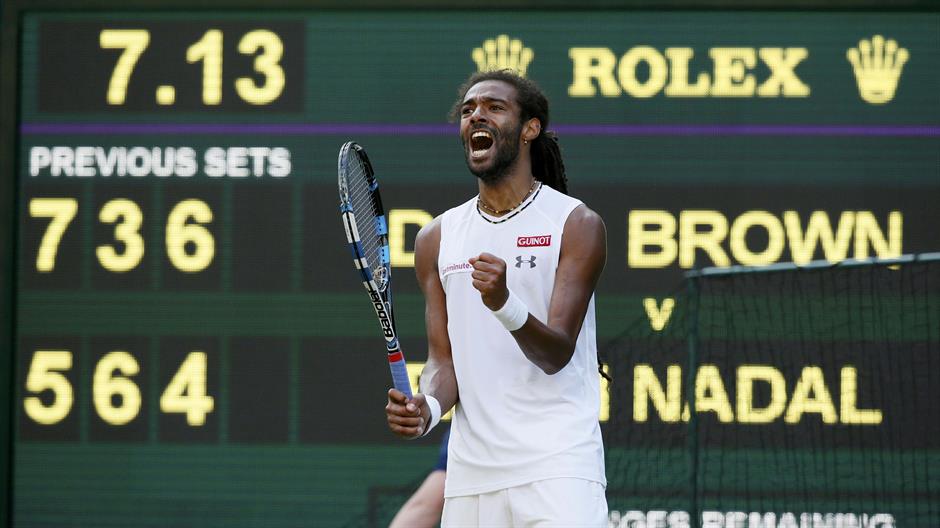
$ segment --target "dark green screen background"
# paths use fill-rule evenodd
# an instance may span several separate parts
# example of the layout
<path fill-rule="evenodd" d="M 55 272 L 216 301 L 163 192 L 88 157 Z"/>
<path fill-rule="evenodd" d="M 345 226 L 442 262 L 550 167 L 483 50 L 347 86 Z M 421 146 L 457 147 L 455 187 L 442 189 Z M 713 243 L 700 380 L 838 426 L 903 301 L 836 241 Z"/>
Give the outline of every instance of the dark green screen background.
<path fill-rule="evenodd" d="M 551 100 L 553 125 L 561 139 L 571 192 L 601 214 L 608 228 L 609 258 L 597 295 L 599 342 L 607 341 L 644 315 L 643 298 L 661 299 L 678 284 L 683 271 L 675 262 L 652 270 L 628 266 L 628 217 L 632 210 L 662 210 L 679 219 L 683 211 L 715 210 L 731 224 L 746 211 L 765 211 L 782 221 L 785 211 L 797 211 L 804 224 L 814 210 L 825 211 L 834 226 L 844 212 L 869 212 L 886 235 L 891 212 L 903 215 L 901 252 L 936 251 L 940 188 L 940 18 L 934 13 L 580 12 L 415 12 L 180 13 L 30 14 L 23 21 L 18 182 L 16 385 L 13 518 L 15 526 L 339 526 L 366 518 L 370 492 L 415 483 L 435 462 L 438 437 L 403 444 L 385 431 L 383 412 L 388 376 L 375 323 L 352 269 L 336 210 L 335 159 L 341 142 L 354 138 L 366 147 L 379 176 L 387 209 L 423 209 L 434 216 L 476 194 L 475 183 L 464 167 L 454 125 L 446 119 L 458 85 L 476 69 L 470 53 L 486 39 L 507 33 L 535 52 L 526 74 L 540 83 Z M 617 58 L 636 46 L 693 48 L 690 73 L 711 72 L 710 47 L 807 47 L 808 55 L 793 71 L 811 90 L 808 97 L 674 98 L 665 95 L 573 98 L 571 48 L 608 47 Z M 192 147 L 201 168 L 193 177 L 68 177 L 29 173 L 32 147 Z M 23 412 L 24 382 L 34 350 L 71 349 L 75 401 L 69 417 L 56 426 L 37 426 Z M 250 62 L 232 50 L 245 31 L 266 26 L 284 41 L 287 89 L 271 107 L 253 108 L 239 102 L 231 88 L 235 78 L 250 73 Z M 92 374 L 99 355 L 123 345 L 140 363 L 141 414 L 127 426 L 103 425 L 92 406 Z M 166 217 L 176 202 L 197 197 L 210 205 L 217 256 L 205 271 L 184 275 L 169 264 L 164 243 Z M 893 99 L 884 105 L 867 104 L 860 96 L 845 50 L 876 34 L 894 39 L 910 52 Z M 126 275 L 103 271 L 94 248 L 110 241 L 114 229 L 96 218 L 102 203 L 118 196 L 132 199 L 143 211 L 144 258 Z M 159 397 L 187 350 L 208 352 L 208 389 L 216 407 L 202 428 L 160 411 Z M 202 172 L 202 155 L 209 147 L 276 146 L 289 149 L 292 168 L 288 177 L 211 178 Z M 110 108 L 102 101 L 117 52 L 100 50 L 96 38 L 101 28 L 150 28 L 152 40 L 129 84 L 127 105 Z M 209 109 L 199 103 L 199 66 L 185 63 L 185 50 L 212 27 L 224 33 L 223 104 Z M 79 212 L 62 237 L 54 272 L 36 272 L 36 250 L 49 221 L 28 215 L 31 198 L 76 198 Z M 424 361 L 423 303 L 410 268 L 395 269 L 396 317 L 408 360 Z M 175 84 L 180 104 L 163 108 L 152 102 L 158 84 Z M 612 510 L 670 509 L 667 498 L 651 496 L 646 504 L 609 503 Z M 746 232 L 747 246 L 757 253 L 768 245 L 767 232 L 758 227 Z M 638 450 L 639 474 L 669 474 L 668 451 L 654 468 L 645 468 Z M 752 72 L 759 86 L 771 73 L 759 58 Z M 631 408 L 632 401 L 613 401 L 612 413 Z M 761 453 L 739 451 L 740 465 Z M 699 249 L 698 266 L 715 263 Z M 738 264 L 728 239 L 720 247 Z M 792 260 L 788 243 L 777 260 Z M 939 473 L 933 446 L 933 485 Z M 405 231 L 409 251 L 415 226 Z M 856 256 L 854 237 L 846 256 Z"/>

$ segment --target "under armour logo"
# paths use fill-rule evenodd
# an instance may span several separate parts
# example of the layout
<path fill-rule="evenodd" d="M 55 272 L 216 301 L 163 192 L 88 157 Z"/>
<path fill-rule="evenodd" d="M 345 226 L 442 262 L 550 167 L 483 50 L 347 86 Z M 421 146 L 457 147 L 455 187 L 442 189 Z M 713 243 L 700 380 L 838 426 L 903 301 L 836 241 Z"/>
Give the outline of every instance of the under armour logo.
<path fill-rule="evenodd" d="M 529 264 L 530 269 L 536 267 L 535 261 L 537 256 L 532 256 L 528 259 L 525 259 L 521 256 L 516 256 L 516 263 L 514 267 L 521 268 L 523 263 Z"/>

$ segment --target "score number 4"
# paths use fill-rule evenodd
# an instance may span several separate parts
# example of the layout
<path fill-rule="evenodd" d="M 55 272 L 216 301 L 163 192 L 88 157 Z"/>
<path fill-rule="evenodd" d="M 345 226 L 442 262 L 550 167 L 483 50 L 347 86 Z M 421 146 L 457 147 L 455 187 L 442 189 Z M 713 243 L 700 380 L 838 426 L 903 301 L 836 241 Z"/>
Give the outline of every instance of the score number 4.
<path fill-rule="evenodd" d="M 71 370 L 73 363 L 72 352 L 65 350 L 40 350 L 35 352 L 26 379 L 26 391 L 35 394 L 24 399 L 24 410 L 29 418 L 42 425 L 54 425 L 67 417 L 73 407 L 74 395 L 72 385 L 61 372 Z M 112 351 L 103 356 L 95 368 L 92 385 L 92 400 L 97 413 L 105 423 L 118 426 L 130 423 L 139 413 L 142 400 L 140 390 L 131 378 L 141 371 L 137 360 L 126 351 Z M 160 410 L 165 413 L 185 413 L 189 426 L 201 426 L 205 424 L 206 415 L 214 410 L 214 399 L 206 394 L 207 361 L 205 352 L 192 351 L 187 356 L 164 391 L 160 399 Z M 48 405 L 44 405 L 38 394 L 48 390 L 54 394 L 53 401 Z M 120 396 L 120 404 L 116 406 L 113 399 L 115 395 Z"/>
<path fill-rule="evenodd" d="M 202 225 L 213 221 L 212 209 L 204 202 L 196 199 L 188 199 L 178 203 L 169 214 L 166 226 L 166 244 L 167 256 L 176 268 L 186 273 L 200 272 L 210 265 L 215 253 L 215 242 L 211 232 Z M 123 243 L 124 249 L 121 254 L 111 245 L 101 245 L 96 248 L 97 257 L 104 268 L 117 273 L 129 271 L 138 265 L 144 254 L 144 241 L 139 232 L 143 219 L 141 210 L 134 201 L 118 197 L 104 204 L 99 213 L 100 222 L 115 224 L 115 239 Z M 41 241 L 36 260 L 36 269 L 40 272 L 50 272 L 54 270 L 58 246 L 66 229 L 77 213 L 78 207 L 77 200 L 73 198 L 32 198 L 29 204 L 30 217 L 47 217 L 52 219 Z M 195 250 L 190 254 L 185 250 L 188 243 L 194 244 Z M 190 218 L 198 223 L 189 223 Z"/>
<path fill-rule="evenodd" d="M 253 105 L 269 104 L 280 96 L 286 83 L 284 71 L 279 62 L 283 55 L 283 44 L 278 35 L 268 30 L 259 29 L 246 33 L 238 43 L 238 51 L 245 55 L 252 55 L 261 50 L 253 65 L 255 71 L 266 79 L 259 87 L 251 77 L 241 77 L 235 80 L 236 93 L 246 102 Z M 109 82 L 106 98 L 109 105 L 121 105 L 125 102 L 129 80 L 139 59 L 150 43 L 150 32 L 145 29 L 103 29 L 99 35 L 99 46 L 103 49 L 124 49 L 116 63 Z M 219 105 L 222 99 L 223 33 L 217 29 L 209 29 L 202 38 L 187 49 L 186 60 L 190 63 L 202 62 L 202 100 L 205 105 Z M 168 104 L 158 95 L 161 104 Z"/>

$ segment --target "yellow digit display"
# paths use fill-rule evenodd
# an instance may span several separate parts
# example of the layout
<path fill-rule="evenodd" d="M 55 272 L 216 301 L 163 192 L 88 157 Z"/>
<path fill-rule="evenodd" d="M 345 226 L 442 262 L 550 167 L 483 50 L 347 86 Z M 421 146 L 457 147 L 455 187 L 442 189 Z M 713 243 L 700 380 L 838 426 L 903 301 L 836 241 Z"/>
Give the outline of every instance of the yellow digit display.
<path fill-rule="evenodd" d="M 213 222 L 213 213 L 205 202 L 195 199 L 189 199 L 181 202 L 172 210 L 168 217 L 166 229 L 166 240 L 167 254 L 174 266 L 183 272 L 192 273 L 202 271 L 211 264 L 215 254 L 215 242 L 211 233 L 202 224 Z M 186 251 L 186 243 L 192 243 L 195 247 L 195 251 L 191 254 Z M 196 223 L 187 223 L 191 217 Z"/>
<path fill-rule="evenodd" d="M 38 396 L 29 396 L 24 399 L 24 409 L 28 417 L 40 424 L 47 425 L 56 424 L 65 418 L 71 410 L 74 399 L 72 386 L 68 380 L 60 371 L 66 371 L 72 369 L 72 352 L 62 350 L 38 350 L 34 354 L 26 380 L 26 390 L 34 394 L 38 394 L 46 390 L 51 390 L 54 395 L 53 402 L 48 406 L 44 405 Z"/>
<path fill-rule="evenodd" d="M 194 351 L 189 353 L 160 398 L 160 410 L 166 413 L 185 413 L 188 424 L 192 426 L 200 426 L 205 424 L 206 415 L 214 410 L 214 398 L 206 394 L 207 360 L 205 352 L 199 351 Z"/>
<path fill-rule="evenodd" d="M 168 215 L 165 234 L 167 255 L 173 266 L 186 273 L 195 273 L 205 270 L 213 261 L 215 254 L 215 241 L 213 235 L 203 224 L 211 223 L 215 215 L 205 202 L 197 199 L 187 199 L 177 203 Z M 145 242 L 140 233 L 143 222 L 143 215 L 138 205 L 129 199 L 117 198 L 106 202 L 99 212 L 99 222 L 114 224 L 114 239 L 123 244 L 123 251 L 119 252 L 115 245 L 103 244 L 96 247 L 96 255 L 102 267 L 111 272 L 122 273 L 132 270 L 139 265 L 145 253 Z M 73 198 L 32 198 L 28 206 L 31 218 L 52 218 L 43 236 L 37 253 L 36 270 L 43 273 L 54 271 L 57 251 L 63 234 L 78 211 L 78 201 Z"/>
<path fill-rule="evenodd" d="M 216 29 L 212 29 L 207 31 L 201 39 L 187 49 L 186 58 L 189 63 L 203 62 L 203 85 L 202 90 L 204 105 L 219 105 L 222 100 L 222 71 L 223 61 L 222 57 L 223 35 L 221 31 Z"/>
<path fill-rule="evenodd" d="M 117 426 L 126 424 L 136 418 L 141 408 L 141 393 L 139 387 L 129 378 L 139 373 L 140 368 L 136 359 L 126 351 L 112 351 L 105 355 L 98 363 L 94 372 L 93 385 L 93 404 L 98 414 L 106 423 Z M 121 397 L 119 405 L 115 405 L 112 398 L 115 394 Z"/>
<path fill-rule="evenodd" d="M 137 204 L 127 199 L 119 198 L 107 202 L 100 211 L 99 218 L 100 222 L 110 223 L 121 222 L 116 224 L 114 236 L 116 240 L 123 242 L 124 246 L 124 253 L 118 253 L 112 245 L 101 245 L 96 248 L 96 254 L 102 266 L 109 271 L 120 273 L 131 270 L 138 265 L 144 254 L 144 241 L 139 232 L 143 219 L 141 211 Z"/>
<path fill-rule="evenodd" d="M 58 424 L 68 416 L 75 401 L 73 385 L 63 373 L 73 369 L 73 353 L 68 350 L 36 350 L 33 355 L 25 383 L 25 391 L 32 394 L 24 397 L 23 403 L 26 416 L 40 425 L 51 426 Z M 140 363 L 129 351 L 115 350 L 107 353 L 96 363 L 91 382 L 92 403 L 97 415 L 106 423 L 113 426 L 124 426 L 139 416 L 143 402 L 141 390 L 133 378 L 140 373 Z M 207 355 L 201 351 L 192 351 L 187 356 L 165 389 L 160 399 L 160 411 L 167 413 L 184 413 L 189 426 L 205 426 L 206 415 L 214 411 L 214 398 L 207 394 Z M 46 391 L 51 391 L 53 395 L 52 402 L 46 405 L 39 395 Z"/>
<path fill-rule="evenodd" d="M 69 224 L 76 215 L 78 208 L 77 200 L 73 198 L 34 198 L 30 200 L 29 211 L 31 217 L 48 217 L 52 219 L 41 241 L 36 260 L 36 269 L 40 272 L 50 272 L 54 270 L 57 250 L 62 236 Z"/>
<path fill-rule="evenodd" d="M 256 76 L 242 76 L 235 79 L 234 88 L 239 97 L 247 104 L 256 106 L 267 105 L 277 100 L 282 94 L 286 85 L 287 76 L 281 62 L 285 49 L 282 37 L 269 29 L 254 29 L 244 34 L 238 41 L 238 52 L 245 55 L 255 55 L 252 67 L 254 73 L 262 77 L 259 83 Z M 130 80 L 144 52 L 149 49 L 152 56 L 166 55 L 167 40 L 157 33 L 151 50 L 151 33 L 149 29 L 103 29 L 98 33 L 99 47 L 106 50 L 122 50 L 111 72 L 107 87 L 105 99 L 108 106 L 122 106 L 127 104 Z M 225 81 L 223 77 L 224 63 L 224 33 L 222 29 L 214 28 L 206 30 L 201 37 L 186 48 L 185 57 L 187 64 L 202 64 L 201 100 L 203 105 L 218 106 L 222 104 Z M 155 87 L 154 100 L 159 106 L 173 106 L 177 100 L 177 87 L 172 84 L 161 84 Z M 141 91 L 142 87 L 136 85 L 134 92 Z"/>
<path fill-rule="evenodd" d="M 286 82 L 284 71 L 279 62 L 283 54 L 283 45 L 281 39 L 273 32 L 266 30 L 255 30 L 246 34 L 239 43 L 238 48 L 239 52 L 248 55 L 256 53 L 260 48 L 263 52 L 254 59 L 254 70 L 265 77 L 265 82 L 260 86 L 256 86 L 254 80 L 249 77 L 243 77 L 236 80 L 235 87 L 237 92 L 241 98 L 250 104 L 257 105 L 264 105 L 276 100 L 283 90 Z"/>
<path fill-rule="evenodd" d="M 149 31 L 141 29 L 105 29 L 99 33 L 99 44 L 102 49 L 124 49 L 114 67 L 108 87 L 106 98 L 109 105 L 122 105 L 126 99 L 127 87 L 134 68 L 141 55 L 149 45 L 150 39 Z"/>

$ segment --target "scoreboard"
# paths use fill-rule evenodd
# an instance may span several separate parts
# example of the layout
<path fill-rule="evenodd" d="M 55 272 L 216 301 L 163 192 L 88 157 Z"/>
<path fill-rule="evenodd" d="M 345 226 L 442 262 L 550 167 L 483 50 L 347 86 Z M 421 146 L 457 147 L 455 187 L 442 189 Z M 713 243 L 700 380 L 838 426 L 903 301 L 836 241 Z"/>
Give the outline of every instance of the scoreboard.
<path fill-rule="evenodd" d="M 571 193 L 599 212 L 607 224 L 609 257 L 597 294 L 599 343 L 614 337 L 638 319 L 659 328 L 668 323 L 672 291 L 693 267 L 892 256 L 937 249 L 940 211 L 940 15 L 934 12 L 578 11 L 347 10 L 313 8 L 297 11 L 24 11 L 19 21 L 14 159 L 2 177 L 14 182 L 12 314 L 12 517 L 14 526 L 343 526 L 368 516 L 370 490 L 413 484 L 434 464 L 438 436 L 407 444 L 391 437 L 382 414 L 389 380 L 381 339 L 349 261 L 337 208 L 336 154 L 343 141 L 357 140 L 367 148 L 383 187 L 389 218 L 397 320 L 414 375 L 426 357 L 422 298 L 414 278 L 413 235 L 435 216 L 475 195 L 476 183 L 464 166 L 456 126 L 447 117 L 462 80 L 480 68 L 513 67 L 540 83 L 552 103 L 552 128 L 560 137 Z M 611 408 L 631 402 L 604 401 L 602 421 Z"/>

